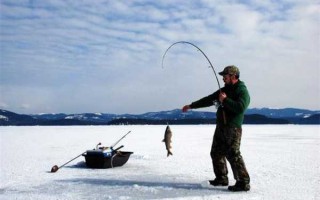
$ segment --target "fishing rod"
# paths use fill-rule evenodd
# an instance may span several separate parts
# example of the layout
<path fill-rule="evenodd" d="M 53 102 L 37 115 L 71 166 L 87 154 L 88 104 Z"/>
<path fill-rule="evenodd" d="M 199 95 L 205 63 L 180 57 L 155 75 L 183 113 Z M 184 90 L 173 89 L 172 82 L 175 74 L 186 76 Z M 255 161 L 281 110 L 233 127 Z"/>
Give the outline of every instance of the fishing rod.
<path fill-rule="evenodd" d="M 192 43 L 187 41 L 179 41 L 177 42 L 176 42 L 169 46 L 166 50 L 162 58 L 162 68 L 164 68 L 164 59 L 166 55 L 170 48 L 171 49 L 174 45 L 179 44 L 188 44 L 194 47 L 198 50 L 199 50 L 209 63 L 212 70 L 213 70 L 216 80 L 218 84 L 220 94 L 222 92 L 221 89 L 221 88 L 218 78 L 217 74 L 211 62 L 207 56 L 199 47 Z M 224 122 L 225 125 L 226 123 L 226 118 L 225 114 L 224 109 L 222 109 L 223 118 Z M 223 105 L 221 104 L 219 105 L 223 108 Z"/>
<path fill-rule="evenodd" d="M 130 133 L 132 132 L 130 131 L 127 133 L 121 138 L 112 145 L 111 144 L 110 148 L 112 151 L 114 146 L 115 146 L 123 139 Z"/>
<path fill-rule="evenodd" d="M 219 90 L 221 93 L 221 87 L 215 70 L 211 62 L 207 56 L 199 47 L 194 44 L 190 42 L 184 41 L 179 41 L 177 42 L 176 42 L 169 46 L 165 52 L 162 58 L 162 68 L 164 68 L 164 60 L 167 53 L 171 47 L 172 47 L 177 44 L 187 44 L 191 45 L 197 49 L 199 50 L 209 63 L 212 70 L 213 70 L 216 80 L 218 84 Z"/>

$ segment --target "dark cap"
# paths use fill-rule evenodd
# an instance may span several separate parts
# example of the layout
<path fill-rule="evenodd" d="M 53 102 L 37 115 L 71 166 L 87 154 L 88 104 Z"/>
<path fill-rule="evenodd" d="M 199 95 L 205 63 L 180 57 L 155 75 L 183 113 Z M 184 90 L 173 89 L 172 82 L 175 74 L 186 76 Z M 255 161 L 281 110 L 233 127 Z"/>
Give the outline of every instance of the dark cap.
<path fill-rule="evenodd" d="M 239 77 L 240 73 L 240 72 L 238 68 L 234 65 L 230 65 L 230 66 L 225 67 L 223 71 L 218 73 L 220 74 L 218 75 L 229 75 L 227 74 L 232 75 L 238 75 Z"/>

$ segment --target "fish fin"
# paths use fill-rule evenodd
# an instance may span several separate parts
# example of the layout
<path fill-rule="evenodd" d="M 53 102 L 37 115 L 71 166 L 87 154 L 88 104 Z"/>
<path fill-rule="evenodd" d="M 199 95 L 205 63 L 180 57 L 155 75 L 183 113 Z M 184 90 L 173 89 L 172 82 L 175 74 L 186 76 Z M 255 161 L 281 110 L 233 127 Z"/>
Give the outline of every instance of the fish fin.
<path fill-rule="evenodd" d="M 168 157 L 171 155 L 173 155 L 171 151 L 168 151 L 167 156 Z"/>
<path fill-rule="evenodd" d="M 163 139 L 162 142 L 165 142 L 165 139 Z"/>

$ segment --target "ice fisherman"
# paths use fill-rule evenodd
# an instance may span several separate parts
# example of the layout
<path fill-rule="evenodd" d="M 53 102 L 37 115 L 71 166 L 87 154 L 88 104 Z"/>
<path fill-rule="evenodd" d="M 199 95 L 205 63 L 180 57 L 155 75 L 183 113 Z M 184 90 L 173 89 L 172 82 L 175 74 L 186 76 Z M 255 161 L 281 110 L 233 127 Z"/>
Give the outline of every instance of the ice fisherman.
<path fill-rule="evenodd" d="M 246 191 L 250 190 L 250 178 L 240 151 L 240 147 L 242 131 L 242 125 L 245 111 L 249 105 L 250 97 L 244 82 L 239 79 L 240 75 L 239 69 L 233 65 L 229 66 L 225 67 L 223 71 L 218 74 L 224 77 L 223 78 L 225 85 L 224 87 L 210 95 L 183 107 L 181 111 L 186 112 L 190 109 L 194 109 L 206 107 L 214 105 L 216 101 L 220 103 L 216 115 L 217 116 L 216 123 L 216 127 L 214 135 L 210 154 L 212 159 L 213 169 L 215 176 L 215 180 L 209 180 L 209 184 L 215 186 L 229 186 L 228 171 L 226 163 L 226 158 L 229 162 L 233 172 L 234 178 L 236 181 L 235 185 L 227 187 L 229 191 Z"/>

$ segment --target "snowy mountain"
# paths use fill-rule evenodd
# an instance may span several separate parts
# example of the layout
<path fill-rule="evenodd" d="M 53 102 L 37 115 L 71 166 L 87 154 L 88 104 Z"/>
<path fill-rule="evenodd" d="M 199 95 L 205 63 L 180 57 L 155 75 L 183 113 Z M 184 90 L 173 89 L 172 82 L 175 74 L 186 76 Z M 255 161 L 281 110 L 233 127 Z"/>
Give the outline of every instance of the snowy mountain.
<path fill-rule="evenodd" d="M 140 114 L 124 114 L 94 113 L 70 114 L 58 113 L 60 114 L 42 114 L 22 115 L 4 110 L 0 110 L 0 125 L 99 125 L 122 124 L 168 124 L 166 123 L 175 124 L 211 124 L 215 123 L 215 112 L 211 112 L 191 111 L 184 113 L 179 109 L 175 109 L 169 111 L 151 112 Z M 281 109 L 261 108 L 263 109 L 254 108 L 252 109 L 248 109 L 246 113 L 244 123 L 247 124 L 320 124 L 320 111 L 314 111 L 302 109 L 290 108 Z"/>
<path fill-rule="evenodd" d="M 258 114 L 263 115 L 267 117 L 276 118 L 296 118 L 294 117 L 301 118 L 307 118 L 311 116 L 316 114 L 320 114 L 320 111 L 313 111 L 304 109 L 290 108 L 279 109 L 265 108 L 254 108 L 252 109 L 248 109 L 246 112 L 246 114 Z"/>
<path fill-rule="evenodd" d="M 33 117 L 32 116 L 19 114 L 12 112 L 0 109 L 0 125 L 18 125 L 21 123 L 23 123 L 25 125 L 32 125 L 36 123 L 37 123 L 38 120 Z"/>
<path fill-rule="evenodd" d="M 115 115 L 117 114 L 99 113 L 94 113 L 72 114 L 65 114 L 61 113 L 57 114 L 35 114 L 31 115 L 33 118 L 41 120 L 75 120 L 92 122 L 99 123 L 107 123 L 114 120 L 125 119 L 133 119 L 156 120 L 170 120 L 193 119 L 211 119 L 215 118 L 215 112 L 200 112 L 192 111 L 184 113 L 179 109 L 175 109 L 175 110 L 155 112 L 150 112 L 142 114 L 121 114 Z"/>

